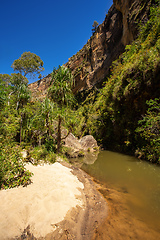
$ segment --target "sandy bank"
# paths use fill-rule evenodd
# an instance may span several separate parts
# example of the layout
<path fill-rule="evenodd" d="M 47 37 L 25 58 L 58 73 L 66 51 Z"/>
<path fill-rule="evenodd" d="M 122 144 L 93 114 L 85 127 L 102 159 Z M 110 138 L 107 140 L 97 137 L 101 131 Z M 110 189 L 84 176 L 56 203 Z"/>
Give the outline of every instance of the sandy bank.
<path fill-rule="evenodd" d="M 74 168 L 71 169 L 58 163 L 51 165 L 38 166 L 28 165 L 27 168 L 34 173 L 32 180 L 32 184 L 26 187 L 22 187 L 0 191 L 0 240 L 9 239 L 24 239 L 24 235 L 27 235 L 28 239 L 35 239 L 39 238 L 44 239 L 65 239 L 69 236 L 73 239 L 90 239 L 93 233 L 101 221 L 106 217 L 107 209 L 107 205 L 104 199 L 97 191 L 89 176 L 82 171 Z M 28 231 L 24 229 L 30 229 Z"/>

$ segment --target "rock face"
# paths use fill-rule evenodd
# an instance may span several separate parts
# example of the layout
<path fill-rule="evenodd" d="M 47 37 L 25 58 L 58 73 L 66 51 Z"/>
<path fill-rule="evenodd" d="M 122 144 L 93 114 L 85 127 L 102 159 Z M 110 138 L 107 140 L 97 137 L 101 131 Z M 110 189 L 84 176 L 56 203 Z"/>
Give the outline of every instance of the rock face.
<path fill-rule="evenodd" d="M 70 148 L 70 152 L 67 153 L 67 155 L 69 158 L 74 157 L 74 158 L 80 156 L 80 152 L 83 152 L 83 156 L 84 154 L 85 156 L 87 151 L 92 152 L 93 152 L 99 149 L 98 148 L 97 142 L 92 135 L 87 135 L 83 137 L 80 139 L 76 138 L 71 132 L 66 139 L 64 141 L 64 146 Z"/>
<path fill-rule="evenodd" d="M 90 150 L 94 149 L 93 150 L 98 148 L 97 142 L 92 135 L 87 135 L 83 137 L 79 140 L 79 142 L 84 150 L 92 149 Z"/>
<path fill-rule="evenodd" d="M 38 80 L 38 81 L 31 84 L 29 84 L 29 89 L 31 90 L 33 98 L 36 99 L 42 99 L 46 96 L 48 87 L 49 87 L 51 80 L 51 74 L 48 75 L 44 78 L 40 80 Z"/>
<path fill-rule="evenodd" d="M 95 85 L 100 84 L 103 82 L 109 73 L 112 62 L 118 58 L 121 53 L 123 53 L 126 45 L 131 43 L 137 36 L 138 32 L 137 27 L 137 23 L 141 21 L 143 22 L 147 21 L 150 7 L 154 2 L 154 0 L 113 0 L 113 4 L 108 12 L 104 21 L 101 25 L 99 25 L 95 33 L 91 37 L 88 41 L 86 45 L 75 55 L 71 57 L 65 65 L 70 68 L 75 78 L 75 86 L 73 90 L 74 93 L 90 88 Z M 48 88 L 51 77 L 49 74 L 47 77 L 34 83 L 29 85 L 34 97 L 44 97 L 46 93 L 46 89 Z"/>
<path fill-rule="evenodd" d="M 96 84 L 104 80 L 104 79 L 109 72 L 109 68 L 111 65 L 112 61 L 116 59 L 124 50 L 124 46 L 120 40 L 122 36 L 123 27 L 122 22 L 122 15 L 113 5 L 110 9 L 106 17 L 104 22 L 98 27 L 96 32 L 93 35 L 88 41 L 87 43 L 75 56 L 71 57 L 66 65 L 70 68 L 72 72 L 75 77 L 75 85 L 74 92 L 75 92 L 90 88 Z"/>
<path fill-rule="evenodd" d="M 71 132 L 65 140 L 65 146 L 69 147 L 70 148 L 74 149 L 74 152 L 79 152 L 77 151 L 82 150 L 82 147 L 80 143 L 79 142 L 78 138 L 76 138 Z"/>
<path fill-rule="evenodd" d="M 142 23 L 147 22 L 149 10 L 150 6 L 155 2 L 151 0 L 113 0 L 114 5 L 117 10 L 121 13 L 123 17 L 122 18 L 123 31 L 121 41 L 123 44 L 125 46 L 131 42 L 133 40 L 134 40 L 137 35 L 138 31 L 137 30 L 137 22 L 143 21 L 142 22 Z"/>

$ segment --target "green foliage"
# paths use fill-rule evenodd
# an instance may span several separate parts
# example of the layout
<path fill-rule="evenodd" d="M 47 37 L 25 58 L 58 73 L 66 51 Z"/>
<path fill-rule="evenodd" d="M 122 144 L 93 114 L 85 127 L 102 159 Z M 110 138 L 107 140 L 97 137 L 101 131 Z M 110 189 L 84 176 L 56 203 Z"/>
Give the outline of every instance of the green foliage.
<path fill-rule="evenodd" d="M 40 146 L 35 147 L 31 152 L 30 150 L 30 153 L 31 157 L 37 160 L 40 160 L 45 159 L 48 153 L 48 152 L 44 145 Z"/>
<path fill-rule="evenodd" d="M 29 100 L 31 96 L 31 94 L 30 90 L 29 90 L 27 85 L 28 81 L 27 78 L 23 77 L 20 73 L 17 74 L 11 74 L 12 77 L 11 78 L 10 83 L 11 81 L 13 91 L 9 94 L 11 94 L 15 93 L 14 94 L 13 96 L 16 102 L 16 108 L 18 111 L 18 108 L 22 108 Z"/>
<path fill-rule="evenodd" d="M 43 62 L 40 57 L 33 53 L 29 52 L 24 52 L 19 59 L 15 60 L 14 61 L 11 67 L 15 70 L 13 71 L 17 71 L 19 72 L 25 76 L 28 74 L 34 76 L 34 74 L 39 74 L 44 70 L 43 66 Z"/>
<path fill-rule="evenodd" d="M 97 21 L 94 21 L 93 26 L 92 24 L 93 30 L 92 28 L 92 33 L 96 32 L 97 28 L 99 24 Z"/>
<path fill-rule="evenodd" d="M 20 117 L 15 109 L 10 110 L 9 106 L 6 106 L 1 113 L 1 116 L 2 124 L 0 132 L 0 136 L 3 140 L 7 139 L 10 142 L 15 141 L 16 135 L 17 137 L 17 132 L 19 132 L 20 126 Z"/>
<path fill-rule="evenodd" d="M 132 94 L 137 95 L 140 91 L 146 87 L 149 87 L 152 83 L 153 78 L 154 78 L 159 66 L 160 58 L 160 10 L 159 6 L 155 8 L 151 8 L 151 16 L 147 24 L 141 27 L 141 32 L 137 40 L 131 45 L 127 46 L 125 52 L 118 61 L 116 61 L 113 65 L 112 71 L 113 73 L 106 86 L 107 93 L 111 92 L 114 99 L 120 100 L 124 97 L 127 97 Z"/>
<path fill-rule="evenodd" d="M 29 151 L 29 158 L 34 160 L 34 164 L 36 165 L 43 162 L 44 163 L 45 161 L 45 163 L 49 162 L 50 163 L 54 163 L 56 159 L 56 154 L 54 152 L 50 151 L 47 150 L 46 145 L 41 145 L 43 146 L 38 146 Z"/>
<path fill-rule="evenodd" d="M 17 87 L 18 89 L 20 85 L 23 84 L 24 84 L 26 87 L 28 83 L 28 79 L 21 74 L 22 73 L 19 73 L 15 74 L 17 73 L 12 73 L 11 75 L 10 82 L 13 87 L 13 91 L 14 89 L 16 92 Z"/>
<path fill-rule="evenodd" d="M 73 77 L 69 69 L 64 66 L 59 66 L 59 68 L 54 70 L 52 74 L 52 80 L 51 85 L 48 90 L 48 95 L 51 100 L 57 104 L 57 116 L 58 120 L 57 135 L 57 152 L 59 153 L 61 147 L 61 143 L 64 138 L 64 136 L 62 139 L 61 127 L 63 118 L 64 119 L 65 114 L 67 113 L 66 108 L 70 106 L 71 107 L 75 101 L 74 95 L 73 94 L 72 89 L 74 82 Z"/>
<path fill-rule="evenodd" d="M 75 112 L 73 112 L 73 128 L 72 132 L 77 136 L 80 138 L 85 135 L 89 134 L 93 134 L 98 140 L 98 134 L 95 133 L 95 136 L 92 129 L 95 128 L 95 121 L 97 118 L 98 113 L 96 112 L 95 111 L 95 104 L 97 93 L 94 89 L 90 90 L 83 92 L 77 94 L 76 98 L 79 103 Z"/>
<path fill-rule="evenodd" d="M 0 74 L 0 78 L 3 82 L 6 87 L 10 84 L 10 82 L 11 76 L 8 74 Z"/>
<path fill-rule="evenodd" d="M 0 110 L 3 108 L 7 99 L 6 87 L 5 86 L 4 81 L 1 80 L 1 77 L 0 80 Z"/>
<path fill-rule="evenodd" d="M 73 77 L 69 69 L 62 65 L 58 69 L 54 69 L 52 75 L 52 79 L 50 88 L 48 90 L 48 95 L 53 101 L 57 103 L 60 108 L 63 106 L 67 106 L 73 104 L 74 102 L 74 96 L 72 92 L 72 89 L 74 85 L 74 82 Z"/>
<path fill-rule="evenodd" d="M 17 186 L 22 185 L 27 185 L 30 181 L 31 173 L 26 171 L 23 163 L 21 153 L 20 155 L 21 148 L 17 147 L 19 142 L 23 147 L 27 148 L 27 145 L 31 145 L 35 146 L 40 145 L 47 139 L 47 144 L 50 144 L 50 149 L 47 150 L 45 146 L 44 156 L 46 161 L 54 162 L 55 157 L 53 152 L 47 152 L 51 150 L 51 143 L 47 136 L 46 129 L 49 129 L 45 126 L 47 121 L 46 117 L 48 113 L 50 124 L 52 124 L 51 120 L 51 108 L 43 110 L 47 106 L 42 103 L 38 103 L 30 102 L 31 96 L 30 90 L 28 88 L 28 81 L 25 76 L 28 74 L 39 73 L 42 69 L 43 63 L 37 55 L 29 53 L 23 53 L 20 59 L 14 61 L 12 66 L 15 71 L 19 71 L 21 73 L 15 73 L 10 75 L 4 74 L 0 74 L 0 184 L 1 188 L 8 188 Z M 22 72 L 24 75 L 23 77 Z"/>
<path fill-rule="evenodd" d="M 111 74 L 104 85 L 103 89 L 99 92 L 94 103 L 93 96 L 91 103 L 84 102 L 78 110 L 82 117 L 85 128 L 85 134 L 88 133 L 92 134 L 99 142 L 109 149 L 133 154 L 139 145 L 140 137 L 139 139 L 139 134 L 136 130 L 138 126 L 138 122 L 146 112 L 148 107 L 145 101 L 159 97 L 160 52 L 160 7 L 158 5 L 151 9 L 151 14 L 147 23 L 140 28 L 140 33 L 137 39 L 130 45 L 126 46 L 126 51 L 121 55 L 119 59 L 114 62 L 111 68 Z M 144 144 L 148 144 L 145 140 Z M 154 162 L 154 155 L 153 160 Z"/>
<path fill-rule="evenodd" d="M 24 129 L 25 133 L 25 141 L 29 143 L 34 146 L 41 145 L 42 140 L 46 137 L 45 135 L 46 131 L 45 120 L 42 114 L 43 114 L 42 110 L 42 106 L 41 102 L 31 102 L 26 105 L 24 109 L 25 109 L 25 119 L 24 123 L 25 123 Z"/>
<path fill-rule="evenodd" d="M 18 149 L 14 148 L 9 145 L 8 145 L 5 147 L 0 144 L 0 189 L 5 189 L 14 187 L 22 185 L 25 186 L 31 183 L 31 179 L 30 179 L 32 175 L 29 171 L 25 169 L 24 165 L 21 159 L 21 156 Z"/>
<path fill-rule="evenodd" d="M 130 45 L 126 47 L 126 51 L 122 54 L 118 60 L 114 62 L 111 68 L 111 74 L 101 90 L 92 89 L 84 94 L 80 92 L 76 102 L 72 91 L 74 84 L 74 80 L 69 69 L 63 66 L 53 70 L 52 77 L 52 81 L 48 93 L 48 97 L 41 102 L 32 102 L 30 96 L 30 92 L 27 85 L 28 81 L 25 77 L 27 74 L 32 75 L 36 73 L 40 74 L 43 69 L 43 62 L 38 56 L 32 53 L 23 53 L 21 57 L 13 62 L 12 66 L 14 70 L 20 73 L 10 75 L 0 73 L 0 182 L 1 188 L 5 188 L 28 184 L 30 181 L 31 174 L 25 170 L 24 165 L 21 159 L 20 150 L 14 147 L 19 143 L 24 147 L 29 148 L 29 157 L 34 160 L 38 164 L 40 160 L 48 161 L 53 163 L 56 157 L 55 153 L 56 149 L 60 150 L 62 141 L 67 135 L 66 131 L 64 127 L 80 138 L 87 134 L 91 134 L 97 139 L 99 143 L 108 148 L 133 154 L 136 150 L 139 157 L 154 162 L 160 161 L 160 101 L 159 97 L 160 93 L 159 89 L 160 61 L 160 8 L 159 5 L 151 9 L 151 14 L 147 23 L 140 27 L 140 33 L 137 39 Z M 61 150 L 70 155 L 70 150 Z M 77 102 L 82 102 L 78 106 Z"/>
<path fill-rule="evenodd" d="M 52 152 L 56 152 L 56 143 L 54 138 L 52 137 L 50 137 L 46 139 L 45 143 L 45 147 L 47 150 L 47 151 L 51 153 Z"/>
<path fill-rule="evenodd" d="M 144 158 L 150 161 L 155 162 L 160 161 L 160 97 L 159 99 L 155 99 L 153 100 L 147 101 L 148 108 L 147 112 L 142 119 L 138 121 L 139 126 L 136 130 L 137 134 L 138 132 L 142 139 L 142 145 L 140 149 L 138 150 L 138 154 L 140 158 Z"/>
<path fill-rule="evenodd" d="M 54 113 L 55 107 L 54 103 L 50 101 L 51 100 L 46 97 L 42 103 L 41 108 L 41 110 L 42 116 L 45 121 L 45 125 L 47 129 L 47 135 L 50 136 L 51 136 L 51 126 L 52 122 L 55 112 Z"/>
<path fill-rule="evenodd" d="M 49 141 L 54 133 L 55 123 L 54 125 L 54 120 L 56 116 L 54 105 L 48 98 L 47 98 L 43 100 L 43 102 L 32 102 L 25 105 L 22 112 L 23 112 L 22 136 L 22 140 L 26 142 L 27 144 L 31 144 L 33 146 L 41 145 L 44 144 Z"/>

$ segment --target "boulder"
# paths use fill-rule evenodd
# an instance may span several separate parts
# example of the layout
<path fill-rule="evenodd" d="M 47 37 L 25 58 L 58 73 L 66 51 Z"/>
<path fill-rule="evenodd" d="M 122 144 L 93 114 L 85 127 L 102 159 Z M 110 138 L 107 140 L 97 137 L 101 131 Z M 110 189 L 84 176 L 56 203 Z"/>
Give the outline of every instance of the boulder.
<path fill-rule="evenodd" d="M 91 151 L 97 150 L 98 148 L 97 142 L 92 135 L 87 135 L 83 137 L 79 140 L 79 144 L 80 143 L 83 150 L 88 151 L 88 150 Z"/>
<path fill-rule="evenodd" d="M 78 138 L 76 138 L 71 132 L 66 139 L 64 141 L 64 146 L 65 146 L 71 149 L 71 152 L 76 153 L 72 155 L 76 155 L 79 156 L 80 152 L 83 153 L 81 152 L 86 152 L 88 151 L 93 152 L 98 149 L 97 141 L 95 140 L 93 136 L 89 135 L 87 135 L 78 140 Z"/>
<path fill-rule="evenodd" d="M 66 138 L 64 142 L 65 142 L 65 146 L 71 148 L 73 148 L 75 150 L 82 150 L 83 149 L 82 146 L 79 141 L 78 138 L 77 138 L 71 133 L 70 133 L 67 138 Z"/>

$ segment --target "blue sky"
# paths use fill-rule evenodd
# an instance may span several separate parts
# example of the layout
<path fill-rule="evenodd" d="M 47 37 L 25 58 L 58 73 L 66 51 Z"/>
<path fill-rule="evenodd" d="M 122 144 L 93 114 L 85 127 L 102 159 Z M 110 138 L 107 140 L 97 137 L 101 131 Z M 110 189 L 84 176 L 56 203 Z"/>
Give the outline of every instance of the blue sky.
<path fill-rule="evenodd" d="M 92 25 L 95 19 L 100 24 L 104 21 L 106 13 L 107 13 L 113 2 L 112 0 L 71 0 L 67 1 L 61 0 L 26 0 L 8 0 L 4 1 L 0 0 L 0 30 L 1 34 L 0 41 L 0 73 L 4 74 L 5 73 L 10 74 L 14 72 L 11 66 L 14 60 L 19 58 L 23 52 L 29 51 L 38 55 L 43 60 L 45 71 L 41 74 L 45 76 L 52 72 L 53 68 L 66 63 L 71 56 L 75 54 L 85 45 L 91 34 Z M 36 79 L 28 79 L 30 83 L 38 80 Z"/>

